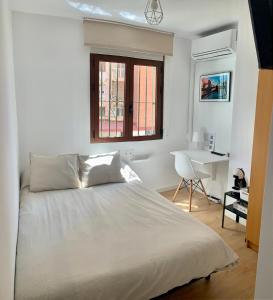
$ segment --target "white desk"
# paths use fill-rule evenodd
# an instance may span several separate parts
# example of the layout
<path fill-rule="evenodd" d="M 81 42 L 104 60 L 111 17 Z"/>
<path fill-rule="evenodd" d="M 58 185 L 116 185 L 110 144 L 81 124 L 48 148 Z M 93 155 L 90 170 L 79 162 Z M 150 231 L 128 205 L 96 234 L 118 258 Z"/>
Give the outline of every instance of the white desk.
<path fill-rule="evenodd" d="M 230 159 L 226 156 L 221 156 L 213 154 L 211 152 L 203 150 L 182 150 L 178 151 L 174 151 L 169 153 L 175 156 L 177 152 L 178 153 L 181 152 L 185 154 L 189 157 L 191 161 L 198 164 L 205 165 L 211 164 L 212 166 L 212 180 L 216 180 L 216 165 L 217 163 L 226 162 Z"/>
<path fill-rule="evenodd" d="M 213 154 L 211 152 L 203 150 L 180 150 L 182 151 L 177 151 L 169 152 L 173 155 L 175 155 L 177 153 L 181 152 L 185 154 L 189 157 L 192 162 L 197 163 L 202 165 L 211 164 L 222 162 L 229 161 L 229 158 L 226 156 L 221 156 Z"/>

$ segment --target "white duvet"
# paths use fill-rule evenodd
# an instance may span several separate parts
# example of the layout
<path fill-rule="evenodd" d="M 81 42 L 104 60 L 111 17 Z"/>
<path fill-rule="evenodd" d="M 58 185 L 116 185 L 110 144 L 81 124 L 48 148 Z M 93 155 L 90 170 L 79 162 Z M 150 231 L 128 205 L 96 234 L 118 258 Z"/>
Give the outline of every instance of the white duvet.
<path fill-rule="evenodd" d="M 99 300 L 148 299 L 164 293 L 173 288 L 187 283 L 193 279 L 203 277 L 234 263 L 239 258 L 215 232 L 156 193 L 148 189 L 140 182 L 103 185 L 85 189 L 31 193 L 26 190 L 22 191 L 21 202 L 16 270 L 16 300 L 81 300 L 90 299 Z"/>

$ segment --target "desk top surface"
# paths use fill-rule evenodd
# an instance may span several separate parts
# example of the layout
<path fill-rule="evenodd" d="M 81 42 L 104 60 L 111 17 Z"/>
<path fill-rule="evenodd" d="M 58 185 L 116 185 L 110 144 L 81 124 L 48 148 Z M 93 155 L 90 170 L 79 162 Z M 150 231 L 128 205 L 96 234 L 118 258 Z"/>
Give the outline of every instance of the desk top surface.
<path fill-rule="evenodd" d="M 186 154 L 191 160 L 193 162 L 200 164 L 208 164 L 222 162 L 229 161 L 229 158 L 226 156 L 221 156 L 213 154 L 211 152 L 203 150 L 179 150 L 181 151 L 177 151 L 169 152 L 173 155 L 176 155 L 176 153 L 182 152 Z"/>

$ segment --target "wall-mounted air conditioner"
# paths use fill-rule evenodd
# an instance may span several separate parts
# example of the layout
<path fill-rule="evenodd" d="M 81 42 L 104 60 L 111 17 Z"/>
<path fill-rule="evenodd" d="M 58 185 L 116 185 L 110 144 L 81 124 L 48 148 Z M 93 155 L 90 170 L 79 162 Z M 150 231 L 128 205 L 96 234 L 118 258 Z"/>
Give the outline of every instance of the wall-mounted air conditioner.
<path fill-rule="evenodd" d="M 237 36 L 237 29 L 231 29 L 225 31 L 208 36 L 201 38 L 196 39 L 192 41 L 192 59 L 197 61 L 204 60 L 222 58 L 226 56 L 234 54 L 236 52 Z"/>

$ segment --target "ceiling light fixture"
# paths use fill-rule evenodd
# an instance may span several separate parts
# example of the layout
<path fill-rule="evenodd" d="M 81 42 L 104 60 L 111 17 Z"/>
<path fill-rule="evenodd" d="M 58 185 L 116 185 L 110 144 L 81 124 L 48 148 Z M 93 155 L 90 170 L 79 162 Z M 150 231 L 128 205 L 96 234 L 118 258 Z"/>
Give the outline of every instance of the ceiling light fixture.
<path fill-rule="evenodd" d="M 148 0 L 144 14 L 146 19 L 148 23 L 152 25 L 156 25 L 160 24 L 163 18 L 163 12 L 160 0 Z"/>

